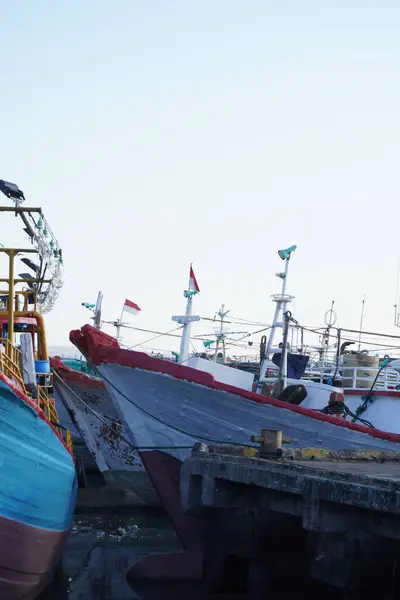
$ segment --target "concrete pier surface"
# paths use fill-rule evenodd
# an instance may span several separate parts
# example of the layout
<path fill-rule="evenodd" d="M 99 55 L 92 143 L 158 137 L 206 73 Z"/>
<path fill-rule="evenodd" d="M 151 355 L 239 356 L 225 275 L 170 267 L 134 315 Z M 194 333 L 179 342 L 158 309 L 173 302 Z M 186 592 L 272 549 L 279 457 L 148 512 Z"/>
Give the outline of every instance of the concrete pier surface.
<path fill-rule="evenodd" d="M 368 593 L 376 593 L 380 586 L 389 586 L 391 594 L 398 584 L 397 561 L 400 553 L 400 455 L 395 452 L 334 452 L 317 449 L 289 449 L 264 457 L 252 450 L 228 446 L 209 446 L 197 444 L 190 458 L 184 462 L 181 473 L 181 497 L 184 510 L 191 514 L 201 514 L 205 520 L 205 551 L 211 558 L 205 565 L 205 571 L 211 567 L 213 577 L 222 577 L 223 565 L 228 561 L 241 561 L 244 578 L 258 569 L 258 576 L 268 568 L 272 579 L 282 567 L 287 576 L 293 569 L 297 574 L 305 572 L 318 580 L 344 590 L 359 590 L 366 586 Z"/>

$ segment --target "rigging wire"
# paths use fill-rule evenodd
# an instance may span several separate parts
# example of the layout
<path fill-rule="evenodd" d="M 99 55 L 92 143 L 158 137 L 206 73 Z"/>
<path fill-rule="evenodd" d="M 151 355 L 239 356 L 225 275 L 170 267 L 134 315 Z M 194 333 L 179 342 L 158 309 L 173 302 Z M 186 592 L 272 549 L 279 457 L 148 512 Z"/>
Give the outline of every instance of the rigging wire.
<path fill-rule="evenodd" d="M 259 326 L 266 326 L 267 324 L 265 323 L 254 321 L 249 320 L 230 317 L 230 319 L 228 320 L 224 320 L 224 324 L 228 324 L 243 325 L 258 327 Z M 214 318 L 204 317 L 200 317 L 201 320 L 212 322 L 218 324 L 220 323 L 220 320 Z"/>
<path fill-rule="evenodd" d="M 166 336 L 180 338 L 181 336 L 176 334 L 170 333 L 178 329 L 180 329 L 180 327 L 174 328 L 176 329 L 171 330 L 171 332 L 163 332 L 152 330 L 141 328 L 131 326 L 127 325 L 124 324 L 123 327 L 129 329 L 143 332 L 148 333 L 158 334 L 159 336 L 160 337 L 165 335 Z M 114 327 L 117 322 L 115 321 L 103 321 L 103 323 L 114 325 Z"/>
<path fill-rule="evenodd" d="M 236 319 L 234 320 L 240 321 L 244 323 L 252 324 L 256 326 L 264 326 L 268 325 L 266 323 L 250 320 L 243 318 L 238 317 L 230 316 L 231 319 Z"/>
<path fill-rule="evenodd" d="M 161 337 L 170 335 L 174 332 L 179 330 L 183 328 L 183 326 L 179 326 L 169 331 L 164 333 L 160 333 L 154 337 L 153 337 L 130 347 L 131 349 L 136 348 L 143 345 L 151 342 Z M 179 336 L 173 336 L 176 337 L 181 337 Z"/>
<path fill-rule="evenodd" d="M 52 371 L 56 376 L 69 391 L 95 416 L 106 426 L 115 432 L 115 423 L 108 417 L 103 416 L 86 403 L 62 378 L 56 371 Z M 166 425 L 165 421 L 154 415 L 138 405 L 121 391 L 104 376 L 102 375 L 102 380 L 112 387 L 115 391 L 141 412 L 150 418 L 164 425 Z M 120 438 L 131 447 L 135 450 L 161 450 L 166 449 L 170 450 L 179 449 L 193 449 L 193 444 L 186 446 L 152 446 L 148 447 L 135 445 L 127 438 L 121 434 L 119 434 Z M 187 432 L 175 426 L 168 424 L 170 428 L 184 436 L 198 440 L 210 444 L 227 444 L 226 440 L 213 440 Z M 256 448 L 257 444 L 252 444 L 240 443 L 240 446 L 243 446 L 251 448 Z"/>
<path fill-rule="evenodd" d="M 148 344 L 152 341 L 164 336 L 169 337 L 181 338 L 181 334 L 173 333 L 182 329 L 182 326 L 178 327 L 166 332 L 162 332 L 158 331 L 135 327 L 128 325 L 124 325 L 125 328 L 143 332 L 157 334 L 153 337 L 134 345 L 126 345 L 127 348 L 132 349 Z M 244 334 L 243 336 L 228 342 L 229 346 L 247 349 L 247 346 L 239 345 L 238 342 L 268 330 L 273 326 L 269 325 L 252 332 Z M 373 346 L 370 351 L 386 350 L 391 349 L 393 350 L 400 349 L 400 345 L 389 345 L 377 343 L 377 340 L 371 341 L 363 339 L 362 344 L 368 346 Z M 327 329 L 323 326 L 319 327 L 304 326 L 298 325 L 296 329 L 315 334 L 320 335 Z M 400 340 L 400 336 L 388 334 L 380 334 L 373 332 L 361 332 L 361 334 L 369 336 L 376 336 L 381 338 L 398 339 Z M 345 337 L 342 334 L 341 340 L 357 343 L 358 339 L 354 339 L 350 335 Z M 350 334 L 360 335 L 359 331 L 349 329 L 341 328 L 341 332 L 346 332 Z M 194 336 L 191 340 L 192 346 L 194 350 L 192 341 L 204 341 L 204 335 Z M 249 326 L 256 326 L 257 322 L 245 319 L 240 320 Z M 202 320 L 214 322 L 216 320 L 207 317 L 201 317 Z M 331 337 L 337 340 L 339 336 L 332 333 Z M 231 321 L 225 323 L 240 324 L 239 322 Z M 105 323 L 113 324 L 116 322 L 104 321 Z"/>
<path fill-rule="evenodd" d="M 387 334 L 372 334 L 369 332 L 361 332 L 365 334 L 376 335 L 379 337 L 385 337 L 399 339 L 400 341 L 400 336 L 394 336 Z M 350 341 L 355 343 L 359 340 L 349 337 L 341 336 L 341 341 Z M 303 326 L 303 330 L 309 332 L 317 334 L 321 333 L 320 331 Z M 389 345 L 379 344 L 383 348 L 400 348 L 400 342 L 398 346 L 393 345 Z M 376 346 L 378 342 L 363 341 L 362 344 Z M 341 331 L 345 331 L 353 333 L 360 333 L 355 330 L 349 330 L 341 329 Z M 335 339 L 339 339 L 337 335 L 331 334 L 331 337 Z"/>

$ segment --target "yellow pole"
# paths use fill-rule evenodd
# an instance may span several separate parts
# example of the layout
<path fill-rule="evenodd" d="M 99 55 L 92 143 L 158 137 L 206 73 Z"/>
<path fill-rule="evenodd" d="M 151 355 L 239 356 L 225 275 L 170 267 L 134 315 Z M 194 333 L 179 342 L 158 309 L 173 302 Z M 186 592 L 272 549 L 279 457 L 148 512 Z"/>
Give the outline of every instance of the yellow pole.
<path fill-rule="evenodd" d="M 46 331 L 43 317 L 39 312 L 34 312 L 33 315 L 36 319 L 39 328 L 40 336 L 39 334 L 40 352 L 41 356 L 39 357 L 43 360 L 48 360 L 48 355 L 47 342 Z"/>
<path fill-rule="evenodd" d="M 15 288 L 14 281 L 14 258 L 15 254 L 14 250 L 10 249 L 7 253 L 9 257 L 9 296 L 8 303 L 8 339 L 10 344 L 13 344 L 14 332 L 14 292 Z M 11 355 L 12 349 L 11 351 L 12 345 L 9 351 Z"/>

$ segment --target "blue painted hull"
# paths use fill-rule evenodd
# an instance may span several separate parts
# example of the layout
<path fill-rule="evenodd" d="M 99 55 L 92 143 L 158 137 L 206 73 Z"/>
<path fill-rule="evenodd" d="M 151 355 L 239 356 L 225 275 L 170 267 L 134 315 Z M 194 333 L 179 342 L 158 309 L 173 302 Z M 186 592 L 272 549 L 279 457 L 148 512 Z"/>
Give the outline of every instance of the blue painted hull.
<path fill-rule="evenodd" d="M 64 541 L 70 529 L 76 504 L 77 484 L 74 461 L 70 453 L 44 416 L 17 391 L 11 388 L 1 376 L 0 381 L 0 473 L 1 477 L 0 496 L 0 600 L 19 600 L 41 585 L 49 576 L 60 558 Z"/>

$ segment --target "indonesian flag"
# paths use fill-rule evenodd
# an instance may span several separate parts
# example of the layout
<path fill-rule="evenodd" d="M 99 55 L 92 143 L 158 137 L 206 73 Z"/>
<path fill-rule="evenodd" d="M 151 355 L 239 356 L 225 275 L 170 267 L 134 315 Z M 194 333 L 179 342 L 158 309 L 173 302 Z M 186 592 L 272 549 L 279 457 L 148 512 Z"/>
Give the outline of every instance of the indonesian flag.
<path fill-rule="evenodd" d="M 123 310 L 132 314 L 137 315 L 141 310 L 139 306 L 133 302 L 127 299 L 126 299 L 124 303 Z"/>
<path fill-rule="evenodd" d="M 199 288 L 193 269 L 191 264 L 190 271 L 190 279 L 189 288 L 190 290 L 194 290 L 199 293 L 200 292 L 200 288 Z"/>

